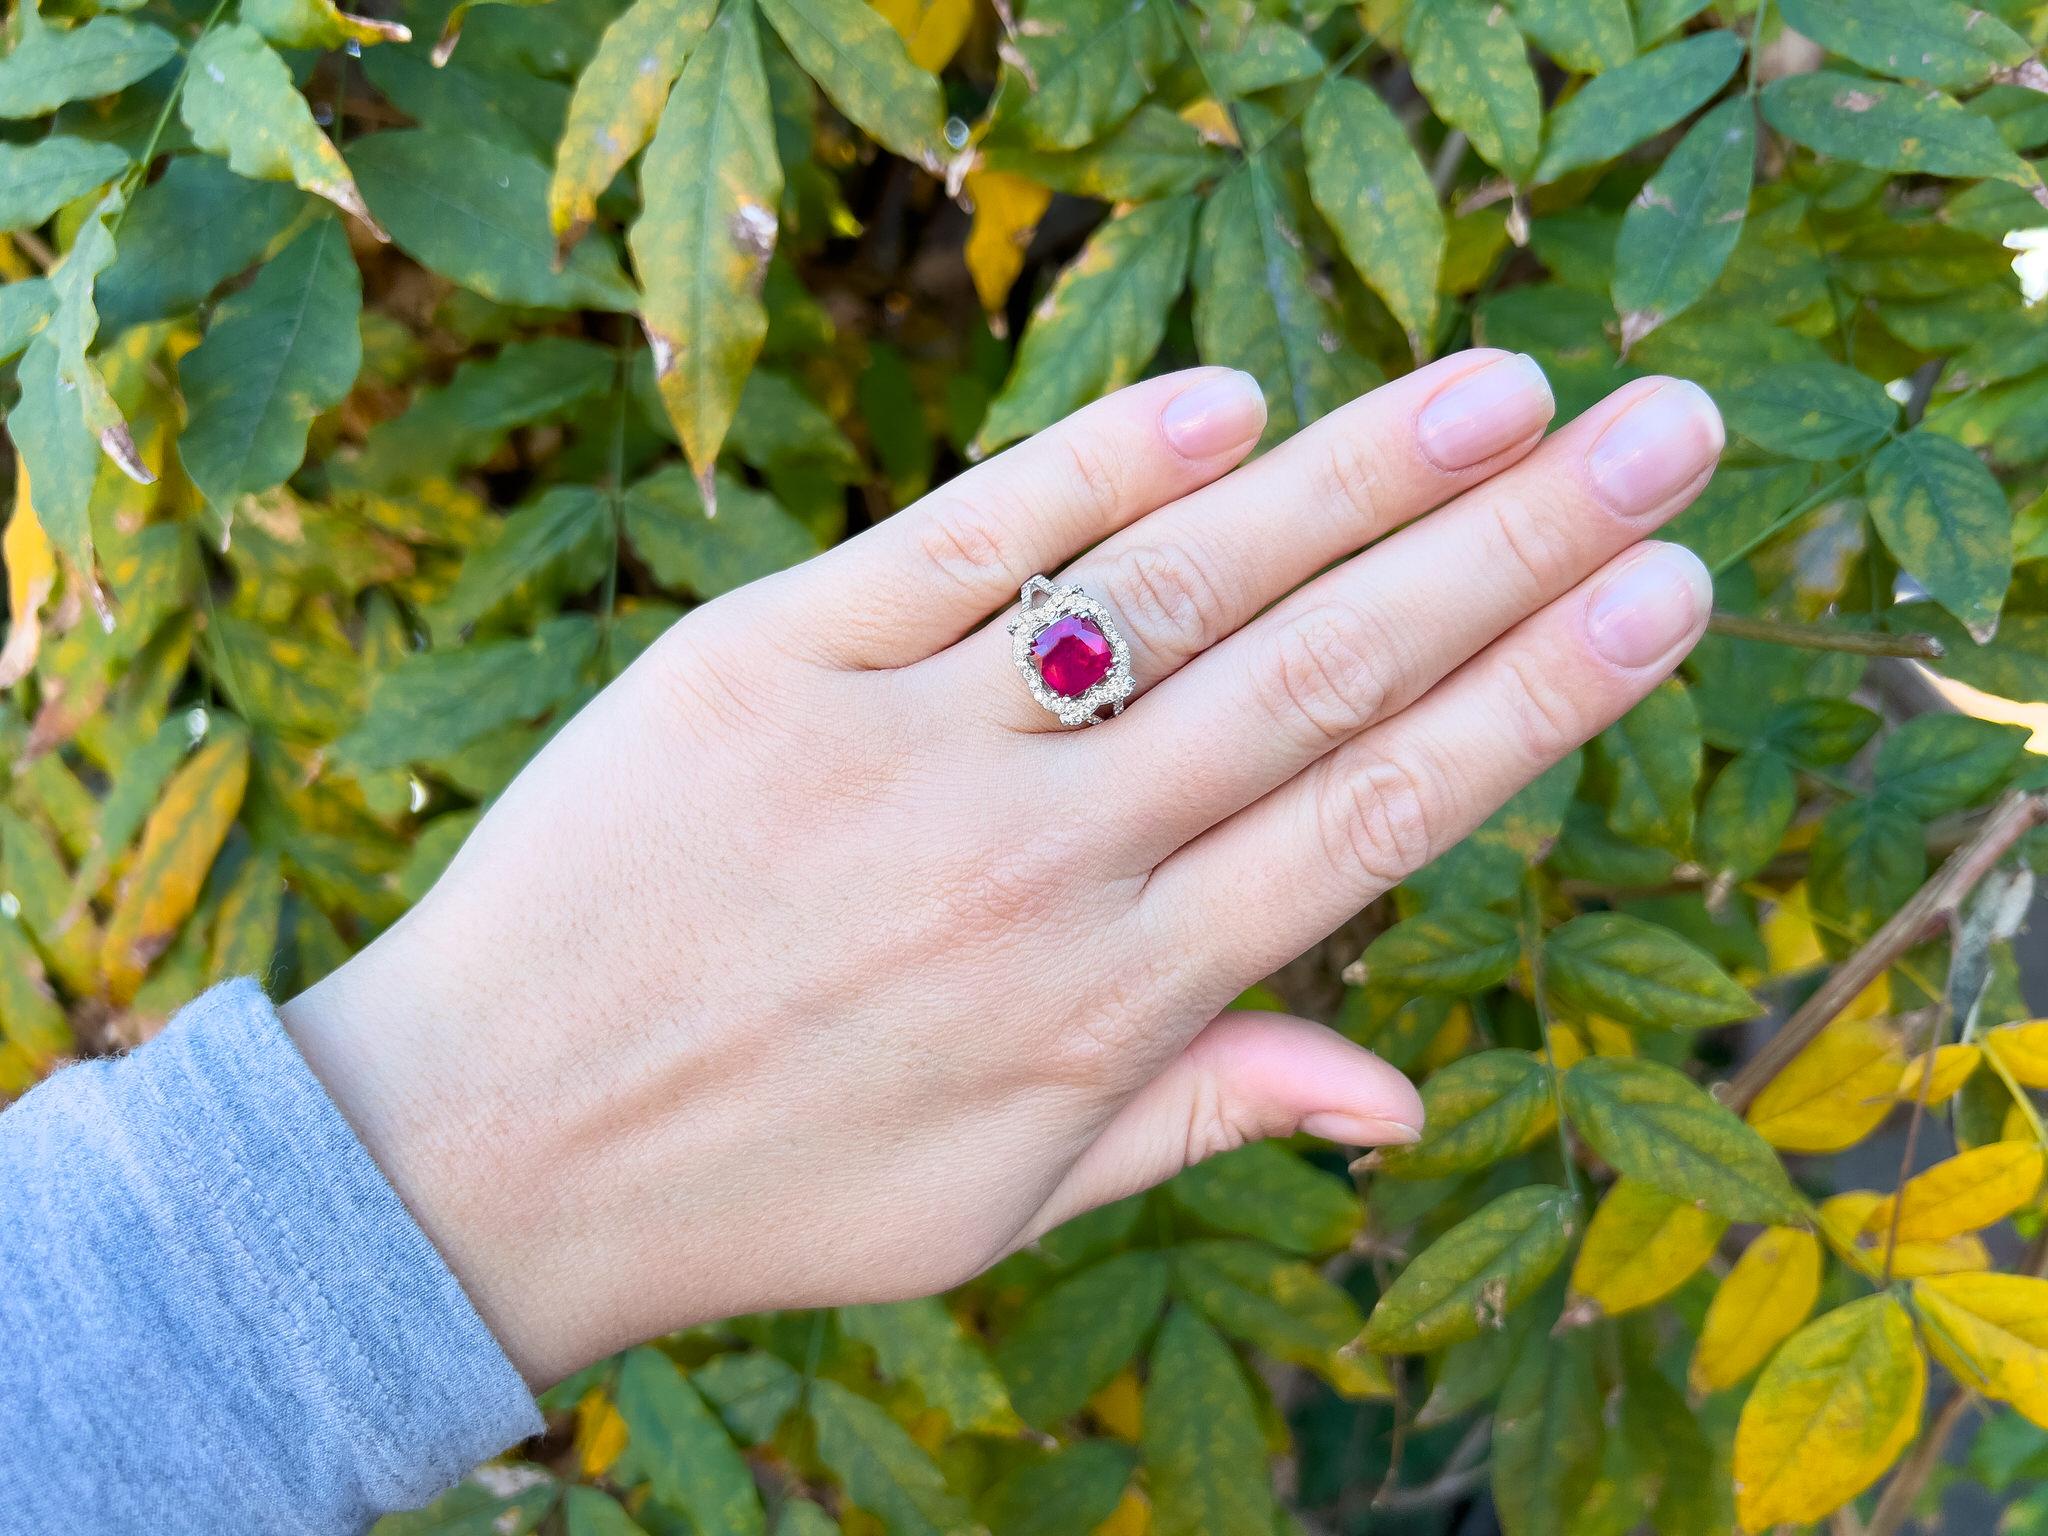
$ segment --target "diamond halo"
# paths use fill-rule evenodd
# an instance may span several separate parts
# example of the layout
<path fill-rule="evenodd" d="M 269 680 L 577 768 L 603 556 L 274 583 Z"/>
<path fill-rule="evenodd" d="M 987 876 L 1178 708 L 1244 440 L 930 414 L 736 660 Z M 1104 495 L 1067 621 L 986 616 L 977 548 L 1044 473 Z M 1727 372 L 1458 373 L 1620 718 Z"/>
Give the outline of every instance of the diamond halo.
<path fill-rule="evenodd" d="M 1104 605 L 1075 586 L 1057 586 L 1041 575 L 1030 578 L 1020 589 L 1021 612 L 1008 624 L 1015 664 L 1038 704 L 1068 726 L 1095 724 L 1106 705 L 1112 716 L 1120 714 L 1135 685 L 1131 669 L 1129 645 Z M 1047 685 L 1033 656 L 1033 647 L 1041 632 L 1067 616 L 1084 619 L 1096 627 L 1110 646 L 1112 659 L 1108 671 L 1083 693 L 1068 698 Z"/>

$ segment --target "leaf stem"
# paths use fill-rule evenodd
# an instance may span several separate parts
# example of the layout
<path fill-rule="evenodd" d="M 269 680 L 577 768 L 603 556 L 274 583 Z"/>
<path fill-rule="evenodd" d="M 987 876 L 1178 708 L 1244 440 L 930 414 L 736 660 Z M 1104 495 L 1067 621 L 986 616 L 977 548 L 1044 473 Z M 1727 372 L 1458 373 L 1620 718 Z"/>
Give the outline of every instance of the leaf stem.
<path fill-rule="evenodd" d="M 1540 901 L 1533 872 L 1525 879 L 1523 891 L 1522 940 L 1525 960 L 1529 968 L 1531 996 L 1537 1017 L 1549 1082 L 1566 1185 L 1576 1206 L 1584 1207 L 1562 1094 L 1561 1077 L 1556 1064 L 1550 1037 L 1552 1020 L 1548 1003 L 1541 943 L 1542 934 Z"/>
<path fill-rule="evenodd" d="M 217 0 L 189 47 L 185 50 L 183 62 L 138 156 L 124 179 L 124 183 L 146 178 L 172 113 L 176 108 L 189 75 L 196 48 L 211 32 L 226 10 L 229 0 Z M 107 229 L 110 238 L 117 235 L 127 211 L 128 203 L 124 198 L 122 205 L 109 219 Z"/>
<path fill-rule="evenodd" d="M 1816 491 L 1803 498 L 1775 519 L 1764 529 L 1714 565 L 1712 574 L 1718 578 L 1745 559 L 1757 549 L 1809 512 L 1822 505 L 1864 470 L 1878 451 L 1874 449 L 1857 460 L 1850 468 Z"/>
<path fill-rule="evenodd" d="M 1727 637 L 1817 650 L 1846 652 L 1864 655 L 1936 660 L 1946 655 L 1946 646 L 1933 635 L 1922 633 L 1891 634 L 1818 625 L 1791 623 L 1717 611 L 1709 621 L 1708 631 Z"/>

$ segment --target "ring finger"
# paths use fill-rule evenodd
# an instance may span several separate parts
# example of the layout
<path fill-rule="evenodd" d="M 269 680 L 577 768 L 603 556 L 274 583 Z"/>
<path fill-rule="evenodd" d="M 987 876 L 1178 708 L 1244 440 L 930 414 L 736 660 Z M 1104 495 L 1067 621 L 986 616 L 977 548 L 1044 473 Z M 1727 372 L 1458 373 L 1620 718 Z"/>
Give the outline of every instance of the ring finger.
<path fill-rule="evenodd" d="M 1345 405 L 1259 460 L 1131 524 L 1053 578 L 1104 602 L 1130 646 L 1130 667 L 1139 690 L 1153 686 L 1319 570 L 1432 509 L 1529 452 L 1540 439 L 1555 406 L 1540 368 L 1525 355 L 1476 350 L 1446 358 Z M 1060 728 L 1011 674 L 1004 616 L 936 659 L 961 674 L 950 686 L 995 699 L 999 720 L 1023 731 Z"/>

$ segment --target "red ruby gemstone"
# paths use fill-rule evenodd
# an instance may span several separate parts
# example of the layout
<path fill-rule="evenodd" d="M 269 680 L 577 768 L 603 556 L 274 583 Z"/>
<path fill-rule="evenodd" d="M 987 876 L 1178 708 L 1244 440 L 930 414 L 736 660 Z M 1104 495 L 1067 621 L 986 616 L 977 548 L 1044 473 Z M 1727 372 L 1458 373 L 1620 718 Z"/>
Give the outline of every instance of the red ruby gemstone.
<path fill-rule="evenodd" d="M 1054 693 L 1066 697 L 1077 697 L 1087 692 L 1108 673 L 1114 660 L 1111 645 L 1098 625 L 1088 618 L 1070 615 L 1056 620 L 1039 633 L 1031 645 L 1043 680 Z"/>

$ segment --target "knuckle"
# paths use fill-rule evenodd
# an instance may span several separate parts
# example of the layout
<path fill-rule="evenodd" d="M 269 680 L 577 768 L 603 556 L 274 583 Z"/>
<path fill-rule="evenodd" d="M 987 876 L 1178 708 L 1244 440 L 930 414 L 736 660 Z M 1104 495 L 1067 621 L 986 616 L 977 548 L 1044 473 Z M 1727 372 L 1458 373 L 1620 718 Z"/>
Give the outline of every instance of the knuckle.
<path fill-rule="evenodd" d="M 1068 475 L 1077 495 L 1077 502 L 1092 525 L 1099 527 L 1108 522 L 1125 502 L 1128 471 L 1124 457 L 1101 435 L 1093 431 L 1073 430 L 1060 433 L 1059 442 L 1066 458 Z"/>
<path fill-rule="evenodd" d="M 1526 762 L 1548 762 L 1578 745 L 1584 734 L 1571 698 L 1557 684 L 1547 669 L 1538 667 L 1531 656 L 1511 652 L 1502 656 L 1507 684 L 1509 724 L 1515 746 Z"/>
<path fill-rule="evenodd" d="M 1523 602 L 1534 602 L 1548 593 L 1561 575 L 1571 570 L 1574 552 L 1570 511 L 1549 499 L 1518 496 L 1494 502 L 1488 541 L 1500 558 L 1488 564 L 1509 570 Z"/>
<path fill-rule="evenodd" d="M 1440 790 L 1433 777 L 1419 766 L 1375 755 L 1362 764 L 1333 776 L 1323 811 L 1323 846 L 1328 860 L 1341 879 L 1376 892 L 1390 887 L 1429 862 L 1438 850 L 1434 826 Z"/>
<path fill-rule="evenodd" d="M 1274 653 L 1271 686 L 1258 690 L 1282 730 L 1313 745 L 1332 745 L 1355 734 L 1380 713 L 1387 691 L 1373 659 L 1384 650 L 1376 642 L 1373 622 L 1359 609 L 1333 601 L 1321 604 L 1281 631 Z"/>
<path fill-rule="evenodd" d="M 1136 545 L 1118 554 L 1107 580 L 1115 602 L 1147 646 L 1174 661 L 1183 660 L 1206 647 L 1221 631 L 1225 609 L 1223 590 L 1202 559 L 1179 545 Z"/>
<path fill-rule="evenodd" d="M 1319 475 L 1324 498 L 1356 515 L 1366 525 L 1378 529 L 1387 518 L 1387 509 L 1391 506 L 1388 465 L 1374 438 L 1367 433 L 1343 431 L 1335 423 L 1325 436 Z"/>
<path fill-rule="evenodd" d="M 1008 527 L 999 512 L 978 502 L 949 497 L 932 508 L 917 534 L 917 555 L 959 590 L 985 599 L 1016 579 Z"/>

